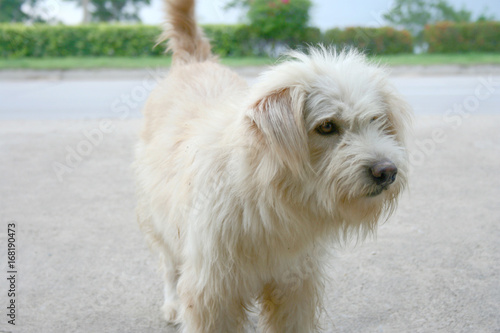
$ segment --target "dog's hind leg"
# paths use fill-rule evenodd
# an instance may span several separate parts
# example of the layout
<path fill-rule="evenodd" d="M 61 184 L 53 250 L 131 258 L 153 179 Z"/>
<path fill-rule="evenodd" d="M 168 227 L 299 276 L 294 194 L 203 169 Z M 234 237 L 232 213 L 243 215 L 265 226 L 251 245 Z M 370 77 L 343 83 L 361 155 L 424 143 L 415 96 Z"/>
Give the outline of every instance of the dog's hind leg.
<path fill-rule="evenodd" d="M 162 236 L 158 233 L 153 224 L 153 218 L 149 206 L 149 202 L 143 199 L 138 201 L 137 214 L 138 223 L 142 232 L 143 232 L 150 248 L 153 252 L 159 254 L 160 263 L 160 267 L 165 284 L 164 289 L 164 303 L 162 309 L 165 318 L 168 322 L 175 323 L 177 318 L 178 308 L 178 298 L 176 288 L 177 288 L 178 274 L 177 264 L 172 252 L 164 241 Z"/>
<path fill-rule="evenodd" d="M 178 312 L 179 303 L 179 299 L 177 293 L 177 284 L 179 275 L 177 266 L 173 257 L 166 251 L 161 251 L 160 256 L 161 263 L 164 279 L 164 303 L 162 309 L 164 317 L 168 322 L 172 323 L 176 323 Z"/>

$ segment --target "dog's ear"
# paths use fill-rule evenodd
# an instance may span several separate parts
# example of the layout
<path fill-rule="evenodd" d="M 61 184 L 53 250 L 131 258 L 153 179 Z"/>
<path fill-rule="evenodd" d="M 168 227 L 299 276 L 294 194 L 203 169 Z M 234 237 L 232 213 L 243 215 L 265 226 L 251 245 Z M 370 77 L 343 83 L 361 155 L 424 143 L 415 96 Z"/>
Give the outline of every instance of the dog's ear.
<path fill-rule="evenodd" d="M 283 165 L 289 168 L 292 173 L 299 176 L 304 172 L 309 156 L 304 116 L 305 94 L 301 89 L 297 87 L 287 88 L 274 91 L 258 99 L 256 102 L 252 103 L 249 115 L 256 127 L 259 135 L 263 136 L 267 145 L 270 147 L 270 152 L 275 155 Z"/>
<path fill-rule="evenodd" d="M 404 145 L 406 144 L 406 135 L 411 131 L 412 117 L 412 113 L 410 105 L 401 97 L 398 93 L 391 89 L 384 92 L 384 98 L 386 103 L 388 107 L 388 116 L 391 127 L 394 132 L 396 139 Z"/>

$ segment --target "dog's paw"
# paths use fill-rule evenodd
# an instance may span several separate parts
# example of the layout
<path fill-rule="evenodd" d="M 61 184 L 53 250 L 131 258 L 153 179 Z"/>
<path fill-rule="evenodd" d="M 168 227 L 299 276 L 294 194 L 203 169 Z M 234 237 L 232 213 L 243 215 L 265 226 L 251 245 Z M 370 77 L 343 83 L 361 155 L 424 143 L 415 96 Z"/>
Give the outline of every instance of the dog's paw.
<path fill-rule="evenodd" d="M 165 302 L 162 307 L 162 311 L 165 318 L 167 322 L 174 324 L 177 322 L 178 308 L 178 306 L 177 302 L 169 301 L 171 302 Z"/>

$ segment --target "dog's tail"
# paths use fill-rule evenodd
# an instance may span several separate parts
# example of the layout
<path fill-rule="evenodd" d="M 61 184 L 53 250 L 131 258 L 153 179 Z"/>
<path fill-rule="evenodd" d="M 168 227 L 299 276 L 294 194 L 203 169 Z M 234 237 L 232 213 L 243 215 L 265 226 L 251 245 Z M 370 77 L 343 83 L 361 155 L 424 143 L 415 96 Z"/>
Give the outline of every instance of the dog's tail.
<path fill-rule="evenodd" d="M 211 47 L 209 41 L 204 35 L 201 29 L 197 26 L 195 18 L 195 0 L 164 0 L 167 22 L 164 31 L 158 40 L 158 44 L 168 40 L 168 46 L 167 51 L 173 51 L 173 65 L 192 63 L 195 62 L 200 62 L 214 58 L 211 52 Z"/>

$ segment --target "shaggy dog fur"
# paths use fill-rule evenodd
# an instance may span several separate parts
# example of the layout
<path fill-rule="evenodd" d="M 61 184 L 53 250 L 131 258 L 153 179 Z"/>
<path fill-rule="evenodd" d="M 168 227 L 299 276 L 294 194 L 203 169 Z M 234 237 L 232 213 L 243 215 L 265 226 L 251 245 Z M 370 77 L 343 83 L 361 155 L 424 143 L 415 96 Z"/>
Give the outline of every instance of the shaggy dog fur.
<path fill-rule="evenodd" d="M 169 75 L 151 95 L 144 109 L 144 119 L 140 141 L 137 147 L 135 167 L 138 189 L 138 221 L 149 242 L 159 253 L 164 268 L 165 286 L 164 314 L 167 320 L 180 324 L 184 332 L 239 332 L 243 330 L 248 308 L 255 300 L 260 306 L 259 325 L 261 332 L 314 332 L 318 327 L 324 281 L 324 262 L 329 244 L 349 235 L 363 235 L 373 230 L 379 220 L 388 217 L 407 183 L 408 167 L 405 136 L 410 117 L 409 108 L 389 83 L 385 72 L 356 52 L 348 51 L 338 53 L 324 48 L 311 49 L 308 55 L 296 52 L 263 75 L 257 85 L 250 88 L 242 78 L 218 63 L 211 53 L 209 43 L 194 22 L 194 0 L 166 0 L 169 23 L 163 38 L 168 39 L 174 54 L 173 65 Z"/>

